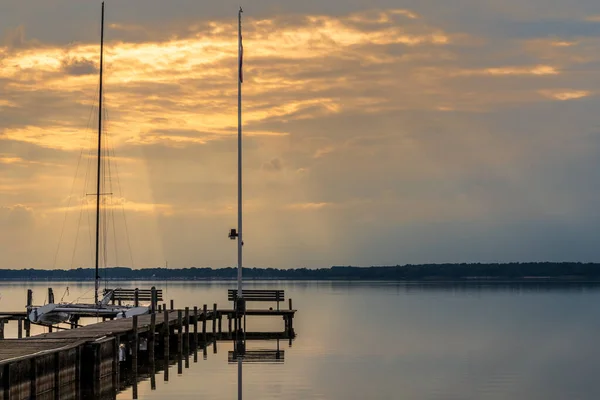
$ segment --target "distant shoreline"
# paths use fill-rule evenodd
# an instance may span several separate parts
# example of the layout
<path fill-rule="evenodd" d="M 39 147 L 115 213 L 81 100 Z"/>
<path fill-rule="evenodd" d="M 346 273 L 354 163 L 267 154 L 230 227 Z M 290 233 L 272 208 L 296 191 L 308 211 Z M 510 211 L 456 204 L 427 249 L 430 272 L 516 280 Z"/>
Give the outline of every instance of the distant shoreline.
<path fill-rule="evenodd" d="M 519 283 L 584 282 L 589 283 L 600 282 L 600 263 L 585 263 L 565 262 L 561 263 L 543 262 L 537 263 L 474 264 L 430 264 L 364 267 L 340 266 L 317 269 L 300 268 L 290 269 L 258 268 L 243 268 L 244 279 L 250 281 L 257 280 L 322 281 L 389 281 L 412 282 L 436 282 Z M 237 272 L 236 268 L 150 268 L 134 269 L 123 267 L 101 269 L 102 280 L 113 281 L 125 281 L 129 280 L 146 281 L 222 281 L 235 280 Z M 94 270 L 89 267 L 65 270 L 21 269 L 8 269 L 0 270 L 0 281 L 93 281 Z"/>

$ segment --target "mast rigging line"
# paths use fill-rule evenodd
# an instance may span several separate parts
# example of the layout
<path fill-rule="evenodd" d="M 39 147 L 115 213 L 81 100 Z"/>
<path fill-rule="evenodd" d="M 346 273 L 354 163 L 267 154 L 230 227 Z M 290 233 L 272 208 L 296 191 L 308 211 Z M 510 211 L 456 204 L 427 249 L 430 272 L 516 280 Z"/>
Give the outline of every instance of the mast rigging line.
<path fill-rule="evenodd" d="M 85 147 L 82 146 L 78 158 L 74 176 L 72 181 L 71 188 L 69 193 L 67 205 L 65 209 L 64 215 L 57 245 L 53 260 L 52 269 L 55 269 L 62 243 L 69 213 L 71 210 L 71 205 L 79 172 L 84 154 Z M 95 106 L 97 92 L 95 90 L 88 117 L 85 131 L 89 133 L 91 130 L 91 123 Z M 74 257 L 73 255 L 70 266 L 72 269 Z M 80 200 L 80 213 L 82 209 L 82 205 Z M 79 230 L 79 222 L 78 224 L 76 234 Z M 86 185 L 84 183 L 84 191 Z"/>

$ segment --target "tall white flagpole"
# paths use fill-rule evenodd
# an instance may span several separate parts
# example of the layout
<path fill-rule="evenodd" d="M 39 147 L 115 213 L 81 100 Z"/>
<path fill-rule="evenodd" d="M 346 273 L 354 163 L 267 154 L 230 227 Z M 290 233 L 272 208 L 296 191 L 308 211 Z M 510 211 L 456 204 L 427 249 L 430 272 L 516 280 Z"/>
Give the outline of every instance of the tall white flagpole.
<path fill-rule="evenodd" d="M 238 235 L 237 239 L 238 249 L 237 293 L 239 298 L 243 299 L 242 282 L 242 248 L 243 244 L 242 233 L 242 96 L 241 88 L 243 80 L 243 74 L 242 70 L 243 58 L 242 30 L 241 19 L 243 10 L 240 6 L 238 17 Z M 243 362 L 241 354 L 238 354 L 238 400 L 242 400 L 242 366 Z M 236 310 L 241 302 L 236 299 Z M 241 318 L 239 322 L 241 326 Z M 239 345 L 240 341 L 235 345 Z M 238 346 L 238 351 L 240 350 Z"/>
<path fill-rule="evenodd" d="M 243 245 L 242 232 L 242 87 L 241 89 L 243 78 L 242 71 L 243 55 L 242 32 L 241 18 L 243 10 L 240 6 L 239 15 L 238 46 L 238 67 L 239 71 L 238 76 L 238 234 L 237 238 L 238 250 L 237 293 L 239 298 L 243 298 L 242 285 L 242 249 Z"/>

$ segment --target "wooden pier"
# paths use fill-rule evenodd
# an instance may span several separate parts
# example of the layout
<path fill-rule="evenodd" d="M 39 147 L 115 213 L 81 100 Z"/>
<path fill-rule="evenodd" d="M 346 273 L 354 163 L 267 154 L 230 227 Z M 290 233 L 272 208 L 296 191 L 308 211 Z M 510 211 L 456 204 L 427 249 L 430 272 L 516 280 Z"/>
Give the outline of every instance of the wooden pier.
<path fill-rule="evenodd" d="M 123 363 L 131 363 L 137 376 L 138 357 L 147 358 L 152 363 L 157 359 L 170 360 L 170 354 L 189 354 L 191 349 L 203 348 L 205 352 L 208 344 L 213 343 L 216 352 L 216 341 L 233 340 L 236 327 L 241 326 L 234 309 L 219 309 L 215 303 L 211 310 L 207 306 L 172 310 L 159 306 L 155 313 L 127 318 L 109 320 L 72 329 L 66 329 L 24 338 L 0 340 L 0 368 L 1 394 L 3 399 L 58 398 L 79 398 L 83 396 L 97 398 L 113 398 L 120 385 L 119 372 Z M 283 318 L 285 330 L 278 332 L 245 332 L 246 340 L 289 340 L 290 344 L 295 335 L 293 321 L 296 311 L 292 308 L 290 299 L 290 310 L 246 309 L 246 316 L 265 316 Z M 0 313 L 0 327 L 9 321 L 17 321 L 20 327 L 28 321 L 25 312 Z M 223 317 L 228 320 L 226 331 L 222 323 Z M 168 367 L 165 367 L 165 379 L 168 380 Z M 19 338 L 23 332 L 19 327 Z"/>

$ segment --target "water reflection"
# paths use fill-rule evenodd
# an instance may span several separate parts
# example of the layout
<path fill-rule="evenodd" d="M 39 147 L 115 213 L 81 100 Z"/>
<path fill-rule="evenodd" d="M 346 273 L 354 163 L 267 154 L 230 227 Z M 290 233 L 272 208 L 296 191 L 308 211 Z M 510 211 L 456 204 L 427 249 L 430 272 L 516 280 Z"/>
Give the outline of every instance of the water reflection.
<path fill-rule="evenodd" d="M 155 358 L 149 358 L 149 352 L 141 351 L 137 363 L 130 357 L 120 363 L 118 372 L 115 377 L 105 376 L 96 384 L 82 389 L 81 397 L 77 395 L 76 388 L 72 387 L 72 393 L 61 391 L 61 398 L 104 399 L 115 399 L 118 394 L 123 393 L 131 389 L 131 399 L 138 399 L 139 395 L 138 387 L 142 382 L 150 381 L 150 390 L 154 392 L 157 388 L 156 381 L 157 375 L 163 374 L 164 380 L 168 381 L 170 368 L 176 365 L 178 375 L 185 375 L 184 369 L 190 369 L 190 358 L 194 363 L 198 363 L 198 352 L 202 351 L 204 360 L 207 360 L 207 351 L 208 347 L 213 347 L 213 354 L 218 354 L 218 341 L 213 341 L 206 343 L 194 340 L 191 334 L 187 350 L 173 354 L 169 354 L 162 351 L 155 351 Z M 294 340 L 284 333 L 280 334 L 280 338 L 272 339 L 271 335 L 267 338 L 261 338 L 259 334 L 254 333 L 251 340 L 260 340 L 260 346 L 265 347 L 269 343 L 273 343 L 273 349 L 266 348 L 246 350 L 243 359 L 245 363 L 282 363 L 284 359 L 284 351 L 280 349 L 280 340 Z M 228 350 L 228 362 L 237 362 L 237 352 Z M 164 358 L 166 354 L 170 358 Z"/>
<path fill-rule="evenodd" d="M 300 400 L 315 398 L 333 400 L 360 399 L 447 400 L 453 399 L 476 400 L 560 400 L 569 399 L 592 400 L 600 398 L 597 372 L 600 368 L 600 347 L 596 345 L 600 330 L 600 283 L 538 283 L 338 282 L 310 281 L 306 282 L 248 282 L 247 287 L 284 289 L 300 310 L 295 321 L 295 327 L 302 336 L 290 349 L 286 345 L 287 337 L 280 337 L 281 349 L 285 348 L 284 363 L 249 363 L 244 366 L 244 396 L 248 399 L 275 400 Z M 161 375 L 165 374 L 162 348 L 156 351 L 156 391 L 151 390 L 151 376 L 138 380 L 138 396 L 142 400 L 207 398 L 213 400 L 230 400 L 235 398 L 236 365 L 228 363 L 233 340 L 229 339 L 218 343 L 216 356 L 211 349 L 212 345 L 197 348 L 199 362 L 184 370 L 180 378 L 171 370 L 170 383 L 164 384 Z M 225 303 L 228 283 L 170 282 L 168 296 L 176 298 L 179 304 Z M 22 309 L 27 285 L 2 287 L 4 309 Z M 282 322 L 257 319 L 249 324 L 256 331 L 266 331 L 281 326 Z M 276 350 L 276 340 L 266 342 L 249 342 L 248 350 Z M 132 383 L 120 388 L 117 399 L 132 399 Z M 172 344 L 169 366 L 176 369 L 177 346 Z M 7 324 L 7 337 L 16 336 L 16 322 Z M 143 376 L 144 360 L 141 356 L 138 374 Z"/>
<path fill-rule="evenodd" d="M 238 357 L 240 357 L 244 363 L 283 363 L 285 358 L 285 351 L 280 349 L 280 340 L 276 339 L 276 349 L 255 349 L 249 350 L 244 347 L 242 348 L 238 347 L 236 342 L 234 342 L 234 350 L 228 352 L 228 361 L 230 364 L 237 363 Z"/>

